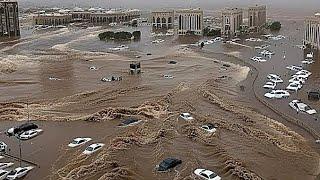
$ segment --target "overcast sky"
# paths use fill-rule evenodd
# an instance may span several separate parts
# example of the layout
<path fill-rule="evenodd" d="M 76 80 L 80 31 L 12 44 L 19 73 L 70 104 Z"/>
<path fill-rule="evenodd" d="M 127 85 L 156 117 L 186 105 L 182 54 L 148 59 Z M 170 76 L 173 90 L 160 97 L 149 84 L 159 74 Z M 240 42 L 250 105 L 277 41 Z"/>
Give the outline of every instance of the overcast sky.
<path fill-rule="evenodd" d="M 309 10 L 313 12 L 316 10 L 320 10 L 320 0 L 18 0 L 21 7 L 44 6 L 70 7 L 79 6 L 90 6 L 95 7 L 99 6 L 108 8 L 123 7 L 130 8 L 149 9 L 153 9 L 169 7 L 200 7 L 206 10 L 215 10 L 220 9 L 223 7 L 242 6 L 244 7 L 249 5 L 260 4 L 266 4 L 269 9 L 282 9 L 295 10 L 297 11 L 302 10 L 304 11 Z"/>

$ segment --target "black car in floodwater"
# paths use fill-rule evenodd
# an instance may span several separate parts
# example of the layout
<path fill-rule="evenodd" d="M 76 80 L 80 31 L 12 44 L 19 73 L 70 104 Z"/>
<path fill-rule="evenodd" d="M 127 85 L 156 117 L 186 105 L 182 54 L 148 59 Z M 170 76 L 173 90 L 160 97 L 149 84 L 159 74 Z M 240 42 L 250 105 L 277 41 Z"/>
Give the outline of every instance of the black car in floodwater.
<path fill-rule="evenodd" d="M 118 125 L 120 126 L 130 126 L 140 123 L 138 122 L 142 121 L 135 118 L 129 118 L 121 122 L 122 123 Z"/>
<path fill-rule="evenodd" d="M 6 131 L 7 136 L 11 136 L 18 135 L 26 131 L 33 130 L 33 129 L 37 129 L 38 127 L 39 126 L 33 123 L 31 123 L 27 122 L 29 123 L 25 123 L 19 126 L 10 128 L 11 129 L 8 129 L 7 133 Z"/>
<path fill-rule="evenodd" d="M 157 166 L 157 171 L 162 172 L 167 171 L 173 168 L 182 163 L 182 160 L 174 158 L 168 158 L 164 160 Z"/>

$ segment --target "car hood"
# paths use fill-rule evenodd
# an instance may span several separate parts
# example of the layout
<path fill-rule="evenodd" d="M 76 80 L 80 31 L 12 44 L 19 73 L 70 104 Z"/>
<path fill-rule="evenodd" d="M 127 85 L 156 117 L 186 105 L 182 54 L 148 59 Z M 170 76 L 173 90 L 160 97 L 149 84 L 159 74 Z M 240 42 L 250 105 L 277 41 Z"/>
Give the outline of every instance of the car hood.
<path fill-rule="evenodd" d="M 312 110 L 305 111 L 309 114 L 312 115 L 312 114 L 316 114 L 317 113 L 316 110 L 312 109 Z"/>

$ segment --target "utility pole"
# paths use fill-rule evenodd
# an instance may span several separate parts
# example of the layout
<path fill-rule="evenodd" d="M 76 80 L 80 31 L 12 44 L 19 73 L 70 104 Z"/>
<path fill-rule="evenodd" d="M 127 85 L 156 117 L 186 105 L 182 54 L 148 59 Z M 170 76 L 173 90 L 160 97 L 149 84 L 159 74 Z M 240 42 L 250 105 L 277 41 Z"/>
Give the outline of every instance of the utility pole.
<path fill-rule="evenodd" d="M 20 168 L 22 165 L 22 154 L 21 141 L 19 137 L 19 154 Z"/>

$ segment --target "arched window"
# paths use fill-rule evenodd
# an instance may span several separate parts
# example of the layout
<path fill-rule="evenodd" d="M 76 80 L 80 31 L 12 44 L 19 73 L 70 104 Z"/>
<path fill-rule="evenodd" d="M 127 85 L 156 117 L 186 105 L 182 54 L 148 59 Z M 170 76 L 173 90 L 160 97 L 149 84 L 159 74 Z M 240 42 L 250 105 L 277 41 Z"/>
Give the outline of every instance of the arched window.
<path fill-rule="evenodd" d="M 153 23 L 155 23 L 155 17 L 153 17 Z"/>
<path fill-rule="evenodd" d="M 172 23 L 172 18 L 170 16 L 168 19 L 168 23 Z"/>
<path fill-rule="evenodd" d="M 160 23 L 160 17 L 157 18 L 157 23 Z"/>
<path fill-rule="evenodd" d="M 162 23 L 164 23 L 165 25 L 166 21 L 166 18 L 163 17 L 162 19 Z"/>

